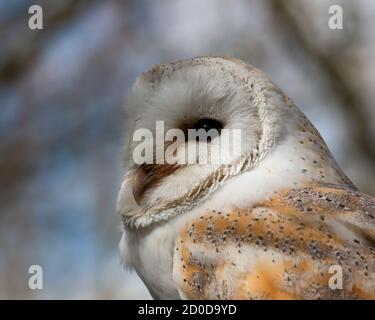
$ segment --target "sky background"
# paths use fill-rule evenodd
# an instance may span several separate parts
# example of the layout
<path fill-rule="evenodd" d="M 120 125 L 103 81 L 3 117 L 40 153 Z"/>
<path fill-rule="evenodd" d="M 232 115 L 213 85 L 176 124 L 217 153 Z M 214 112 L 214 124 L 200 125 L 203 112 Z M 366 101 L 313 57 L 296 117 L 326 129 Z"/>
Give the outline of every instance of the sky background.
<path fill-rule="evenodd" d="M 203 55 L 229 55 L 242 59 L 263 70 L 306 114 L 318 128 L 342 168 L 362 191 L 375 196 L 375 36 L 375 2 L 371 0 L 346 1 L 310 0 L 279 1 L 275 0 L 224 0 L 88 1 L 58 0 L 54 1 L 0 0 L 0 299 L 126 299 L 151 298 L 147 290 L 135 274 L 122 268 L 117 248 L 121 235 L 121 221 L 116 212 L 116 199 L 123 174 L 121 159 L 125 128 L 124 99 L 137 76 L 155 64 Z M 344 11 L 344 30 L 328 29 L 328 7 L 333 4 L 341 4 Z M 28 29 L 28 7 L 33 4 L 40 4 L 44 11 L 44 30 Z M 28 289 L 28 267 L 35 264 L 41 265 L 44 272 L 44 290 Z"/>

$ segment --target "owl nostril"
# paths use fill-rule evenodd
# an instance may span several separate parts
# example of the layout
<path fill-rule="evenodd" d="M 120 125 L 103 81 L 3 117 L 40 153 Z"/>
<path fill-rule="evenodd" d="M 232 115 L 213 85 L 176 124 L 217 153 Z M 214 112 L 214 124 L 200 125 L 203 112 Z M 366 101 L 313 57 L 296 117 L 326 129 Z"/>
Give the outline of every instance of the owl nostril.
<path fill-rule="evenodd" d="M 214 130 L 216 130 L 218 135 L 222 134 L 221 133 L 221 130 L 223 127 L 222 123 L 219 121 L 214 119 L 208 118 L 204 118 L 199 120 L 194 124 L 193 128 L 196 130 L 204 129 L 207 133 L 208 132 L 213 129 Z"/>

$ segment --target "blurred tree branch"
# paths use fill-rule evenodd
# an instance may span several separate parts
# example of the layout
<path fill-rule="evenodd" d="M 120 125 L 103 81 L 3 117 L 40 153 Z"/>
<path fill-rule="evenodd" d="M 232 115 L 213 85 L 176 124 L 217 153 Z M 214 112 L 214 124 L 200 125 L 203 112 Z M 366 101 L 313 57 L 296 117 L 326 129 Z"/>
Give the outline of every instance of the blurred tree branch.
<path fill-rule="evenodd" d="M 342 104 L 339 104 L 347 119 L 351 121 L 354 132 L 354 137 L 360 150 L 371 162 L 375 164 L 375 148 L 372 139 L 372 134 L 367 115 L 360 96 L 360 92 L 353 87 L 349 78 L 343 72 L 345 63 L 351 64 L 353 61 L 344 61 L 323 51 L 316 46 L 314 41 L 310 41 L 302 32 L 302 28 L 307 28 L 299 24 L 295 17 L 289 10 L 285 1 L 275 0 L 270 0 L 273 15 L 276 21 L 285 32 L 306 55 L 325 72 L 330 85 L 335 91 Z"/>
<path fill-rule="evenodd" d="M 49 40 L 51 35 L 62 26 L 68 24 L 73 18 L 81 13 L 85 9 L 87 9 L 87 1 L 80 2 L 72 0 L 69 0 L 54 10 L 48 9 L 52 6 L 44 6 L 42 2 L 40 4 L 44 10 L 44 29 L 36 31 L 29 30 L 27 27 L 28 15 L 22 15 L 12 23 L 15 26 L 23 25 L 25 27 L 16 29 L 16 34 L 14 35 L 17 39 L 14 45 L 9 47 L 6 53 L 4 61 L 0 66 L 0 84 L 10 82 L 15 80 L 27 71 L 31 65 L 35 62 L 43 47 L 42 43 Z M 94 5 L 93 1 L 89 4 Z M 7 47 L 4 43 L 3 47 Z"/>

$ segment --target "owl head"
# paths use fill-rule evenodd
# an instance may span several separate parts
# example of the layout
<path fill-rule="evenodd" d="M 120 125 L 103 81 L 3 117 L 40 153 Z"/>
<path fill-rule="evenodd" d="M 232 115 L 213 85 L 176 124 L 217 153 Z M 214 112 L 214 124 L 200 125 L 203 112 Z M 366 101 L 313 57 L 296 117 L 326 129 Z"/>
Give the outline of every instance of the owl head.
<path fill-rule="evenodd" d="M 173 63 L 156 65 L 137 79 L 126 104 L 128 129 L 125 159 L 126 175 L 118 198 L 118 210 L 123 217 L 125 225 L 134 226 L 145 226 L 151 223 L 168 219 L 177 214 L 198 205 L 229 180 L 246 172 L 257 166 L 292 132 L 299 129 L 297 124 L 309 122 L 294 104 L 259 70 L 237 59 L 218 57 L 200 57 Z M 202 133 L 211 131 L 215 133 L 207 139 L 197 139 L 189 135 L 190 130 L 197 130 Z M 197 150 L 197 146 L 199 151 L 192 154 L 191 150 Z"/>

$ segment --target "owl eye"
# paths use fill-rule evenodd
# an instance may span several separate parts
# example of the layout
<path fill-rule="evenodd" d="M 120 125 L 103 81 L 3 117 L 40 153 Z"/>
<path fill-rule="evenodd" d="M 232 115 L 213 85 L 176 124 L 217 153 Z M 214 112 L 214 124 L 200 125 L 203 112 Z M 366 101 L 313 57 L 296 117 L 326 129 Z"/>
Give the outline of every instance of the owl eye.
<path fill-rule="evenodd" d="M 208 118 L 204 118 L 199 120 L 194 124 L 193 128 L 196 130 L 203 129 L 207 132 L 212 129 L 218 130 L 219 136 L 223 127 L 223 126 L 221 122 L 217 120 Z"/>
<path fill-rule="evenodd" d="M 223 126 L 221 122 L 217 120 L 209 118 L 204 118 L 199 120 L 194 124 L 193 128 L 197 131 L 201 129 L 202 129 L 209 133 L 209 136 L 207 136 L 207 141 L 210 142 L 212 138 L 216 135 L 220 135 L 221 134 L 221 130 Z M 212 135 L 212 131 L 208 132 L 213 129 L 216 130 L 216 134 L 214 130 L 214 136 L 210 136 Z M 199 135 L 196 139 L 198 142 L 200 139 Z"/>

